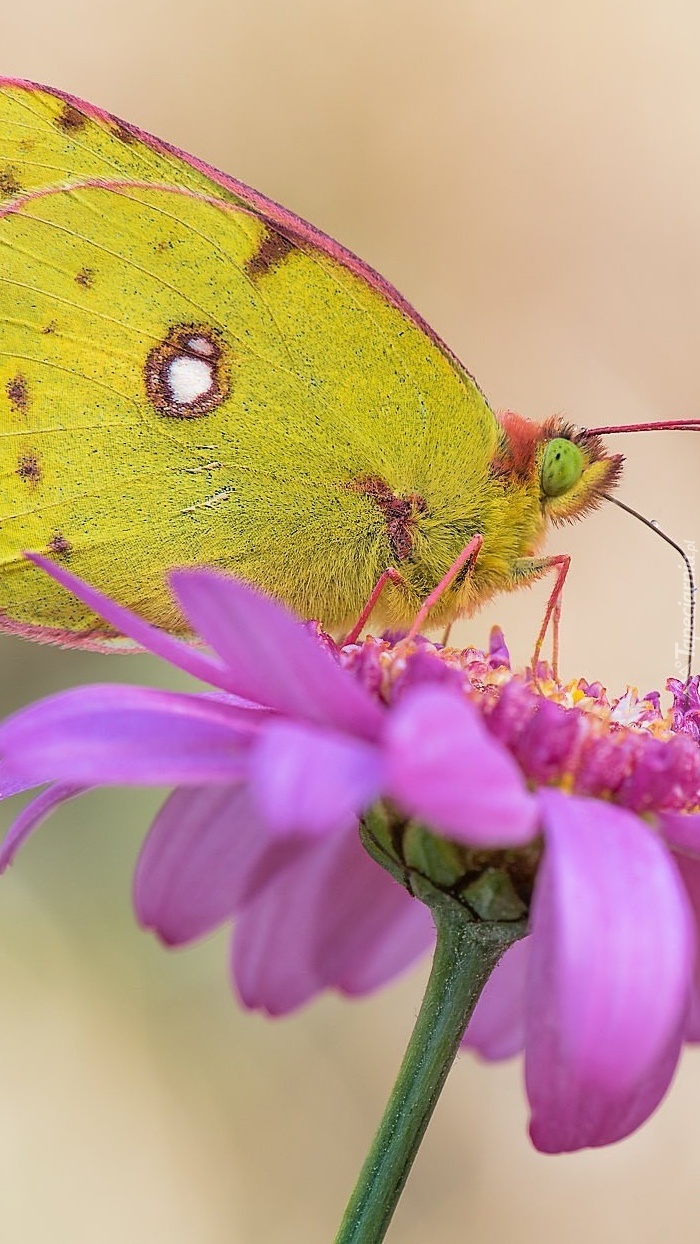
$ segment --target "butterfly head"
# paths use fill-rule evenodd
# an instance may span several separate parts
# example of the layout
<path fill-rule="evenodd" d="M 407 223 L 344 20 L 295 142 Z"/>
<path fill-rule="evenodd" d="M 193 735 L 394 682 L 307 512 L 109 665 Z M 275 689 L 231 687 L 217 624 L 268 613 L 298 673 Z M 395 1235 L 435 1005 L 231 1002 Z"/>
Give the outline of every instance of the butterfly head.
<path fill-rule="evenodd" d="M 500 415 L 505 443 L 501 451 L 501 460 L 506 462 L 509 473 L 526 477 L 531 484 L 539 489 L 541 511 L 546 518 L 556 524 L 576 520 L 598 507 L 606 494 L 616 487 L 620 477 L 624 460 L 621 454 L 608 454 L 599 435 L 573 425 L 556 416 L 539 425 L 511 412 Z"/>
<path fill-rule="evenodd" d="M 621 475 L 624 459 L 622 454 L 609 454 L 599 436 L 554 418 L 543 426 L 544 435 L 538 453 L 539 476 L 542 499 L 548 518 L 556 524 L 574 520 L 597 508 L 604 496 L 616 487 Z"/>

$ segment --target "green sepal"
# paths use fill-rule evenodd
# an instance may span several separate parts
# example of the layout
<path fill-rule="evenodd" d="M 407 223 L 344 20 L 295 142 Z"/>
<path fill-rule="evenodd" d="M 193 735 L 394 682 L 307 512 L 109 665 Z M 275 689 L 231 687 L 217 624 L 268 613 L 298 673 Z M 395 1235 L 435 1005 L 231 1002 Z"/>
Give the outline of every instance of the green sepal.
<path fill-rule="evenodd" d="M 522 921 L 527 915 L 532 886 L 541 854 L 540 839 L 519 849 L 495 849 L 473 848 L 435 833 L 423 824 L 406 818 L 388 801 L 379 801 L 366 812 L 360 825 L 360 838 L 367 852 L 413 895 L 432 909 L 439 903 L 454 903 L 463 910 L 463 919 L 490 922 Z"/>
<path fill-rule="evenodd" d="M 488 868 L 477 878 L 459 891 L 459 898 L 465 902 L 481 921 L 496 922 L 507 922 L 521 920 L 527 915 L 527 906 L 517 893 L 509 876 L 503 869 L 495 868 Z"/>

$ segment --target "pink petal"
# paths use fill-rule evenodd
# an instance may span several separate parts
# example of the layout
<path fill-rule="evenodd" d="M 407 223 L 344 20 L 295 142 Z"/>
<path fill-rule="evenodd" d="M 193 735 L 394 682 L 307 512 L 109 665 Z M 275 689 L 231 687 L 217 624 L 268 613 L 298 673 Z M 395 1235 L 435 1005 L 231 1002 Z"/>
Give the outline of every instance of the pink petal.
<path fill-rule="evenodd" d="M 26 553 L 27 559 L 44 571 L 106 621 L 118 633 L 129 637 L 142 648 L 158 656 L 202 681 L 230 690 L 226 671 L 217 661 L 152 625 L 54 562 L 37 554 Z"/>
<path fill-rule="evenodd" d="M 428 910 L 410 897 L 364 853 L 355 830 L 346 834 L 315 841 L 306 855 L 273 882 L 244 910 L 237 922 L 234 940 L 233 973 L 243 1004 L 277 1015 L 293 1010 L 327 987 L 336 987 L 348 993 L 367 993 L 410 964 L 435 938 Z"/>
<path fill-rule="evenodd" d="M 295 617 L 281 605 L 242 582 L 205 569 L 176 571 L 171 577 L 171 582 L 181 604 L 197 631 L 223 657 L 234 689 L 238 695 L 304 720 L 332 725 L 373 740 L 379 731 L 383 715 L 379 706 L 350 674 L 339 666 L 321 644 L 309 634 Z"/>
<path fill-rule="evenodd" d="M 316 970 L 315 951 L 317 939 L 317 910 L 338 840 L 336 836 L 314 840 L 308 853 L 268 885 L 243 911 L 238 918 L 234 934 L 231 971 L 241 1002 L 249 1008 L 261 1010 L 273 1016 L 287 1013 L 301 1006 L 324 987 Z"/>
<path fill-rule="evenodd" d="M 392 711 L 386 731 L 386 790 L 406 811 L 422 819 L 433 828 L 473 845 L 508 846 L 528 841 L 537 834 L 537 806 L 526 787 L 522 773 L 507 751 L 489 735 L 476 710 L 459 694 L 447 687 L 422 685 L 407 692 Z"/>
<path fill-rule="evenodd" d="M 22 810 L 9 829 L 0 847 L 0 872 L 4 871 L 13 861 L 18 850 L 39 825 L 61 804 L 85 792 L 87 788 L 83 787 L 55 784 L 36 797 Z"/>
<path fill-rule="evenodd" d="M 626 810 L 595 800 L 569 797 L 550 789 L 539 794 L 546 828 L 546 850 L 537 880 L 533 904 L 533 930 L 526 1024 L 526 1082 L 532 1110 L 531 1135 L 536 1147 L 546 1152 L 568 1151 L 617 1141 L 642 1122 L 665 1094 L 677 1060 L 688 1004 L 695 936 L 689 902 L 670 854 L 646 824 Z"/>
<path fill-rule="evenodd" d="M 464 1047 L 473 1049 L 486 1059 L 494 1061 L 510 1058 L 523 1048 L 525 1040 L 525 1016 L 526 990 L 532 939 L 525 937 L 508 948 L 489 979 L 478 1002 L 462 1043 Z"/>
<path fill-rule="evenodd" d="M 412 896 L 366 853 L 357 833 L 353 832 L 340 837 L 326 876 L 326 883 L 319 899 L 317 939 L 314 958 L 319 981 L 327 987 L 334 987 L 349 995 L 363 995 L 386 983 L 409 966 L 435 942 L 435 927 L 428 908 Z"/>
<path fill-rule="evenodd" d="M 242 775 L 247 722 L 260 720 L 257 713 L 223 704 L 209 697 L 108 684 L 75 689 L 51 696 L 7 718 L 0 728 L 0 752 L 13 770 L 42 781 L 53 780 L 90 785 L 111 783 L 162 784 L 217 782 L 230 784 Z"/>
<path fill-rule="evenodd" d="M 375 748 L 366 743 L 333 731 L 277 720 L 265 725 L 250 753 L 249 771 L 252 793 L 260 813 L 272 831 L 278 834 L 290 833 L 323 834 L 346 830 L 356 824 L 359 814 L 378 794 L 379 763 Z"/>
<path fill-rule="evenodd" d="M 697 941 L 700 928 L 700 860 L 679 854 L 675 856 L 676 863 L 686 889 L 693 913 Z M 686 1024 L 685 1039 L 692 1042 L 700 1042 L 700 954 L 696 954 L 695 969 L 692 983 L 690 1008 Z"/>
<path fill-rule="evenodd" d="M 700 813 L 663 812 L 658 815 L 658 827 L 667 843 L 680 852 L 700 857 Z"/>
<path fill-rule="evenodd" d="M 34 779 L 30 777 L 21 777 L 11 771 L 5 762 L 0 761 L 0 800 L 5 799 L 17 794 L 33 788 L 34 786 L 42 784 L 41 779 L 38 782 Z"/>
<path fill-rule="evenodd" d="M 136 869 L 134 885 L 134 901 L 138 919 L 144 927 L 153 928 L 163 942 L 177 946 L 204 935 L 229 918 L 285 866 L 304 852 L 306 844 L 298 840 L 270 841 L 270 837 L 253 808 L 247 786 L 239 783 L 236 787 L 211 787 L 183 788 L 173 793 L 160 810 L 144 843 Z"/>

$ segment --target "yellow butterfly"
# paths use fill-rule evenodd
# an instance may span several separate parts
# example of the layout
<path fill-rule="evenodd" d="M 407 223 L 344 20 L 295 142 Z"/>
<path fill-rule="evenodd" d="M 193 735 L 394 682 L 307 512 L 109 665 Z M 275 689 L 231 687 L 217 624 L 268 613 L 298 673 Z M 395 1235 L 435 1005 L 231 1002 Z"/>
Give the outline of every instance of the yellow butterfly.
<path fill-rule="evenodd" d="M 4 79 L 0 92 L 0 628 L 36 638 L 96 646 L 110 634 L 103 623 L 25 560 L 26 551 L 46 554 L 160 626 L 176 631 L 185 627 L 166 586 L 168 569 L 192 563 L 218 564 L 261 587 L 334 630 L 356 619 L 387 566 L 400 571 L 379 596 L 376 621 L 406 626 L 464 548 L 479 538 L 479 553 L 443 593 L 429 616 L 432 625 L 472 611 L 496 592 L 531 582 L 553 564 L 538 554 L 548 523 L 572 519 L 594 507 L 619 476 L 622 458 L 606 454 L 598 437 L 554 419 L 540 426 L 510 414 L 496 418 L 472 377 L 398 292 L 342 246 L 248 187 L 94 107 L 50 88 Z"/>

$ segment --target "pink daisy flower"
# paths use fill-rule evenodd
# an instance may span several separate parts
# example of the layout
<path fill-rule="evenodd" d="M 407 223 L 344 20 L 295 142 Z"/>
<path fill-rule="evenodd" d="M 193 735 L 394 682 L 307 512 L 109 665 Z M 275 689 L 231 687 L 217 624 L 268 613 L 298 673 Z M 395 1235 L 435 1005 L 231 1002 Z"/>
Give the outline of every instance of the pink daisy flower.
<path fill-rule="evenodd" d="M 245 585 L 208 570 L 179 571 L 171 580 L 181 607 L 210 654 L 165 635 L 56 566 L 39 563 L 119 631 L 217 690 L 185 694 L 111 685 L 87 687 L 52 696 L 12 716 L 0 728 L 0 794 L 50 784 L 19 815 L 3 844 L 0 862 L 5 867 L 34 827 L 60 802 L 100 783 L 170 784 L 176 787 L 152 825 L 136 869 L 135 904 L 139 921 L 171 945 L 185 944 L 236 917 L 231 973 L 244 1004 L 275 1014 L 287 1013 L 327 987 L 360 995 L 386 982 L 431 945 L 434 935 L 426 900 L 437 890 L 459 905 L 470 920 L 529 923 L 527 936 L 508 950 L 482 995 L 464 1041 L 489 1059 L 524 1051 L 533 1142 L 551 1152 L 609 1143 L 631 1132 L 654 1110 L 668 1088 L 684 1041 L 700 1036 L 700 1000 L 695 966 L 700 904 L 700 764 L 697 681 L 673 687 L 674 707 L 664 715 L 657 695 L 609 701 L 600 685 L 555 683 L 542 668 L 537 681 L 513 674 L 498 633 L 488 654 L 442 648 L 421 639 L 372 639 L 342 647 Z"/>

